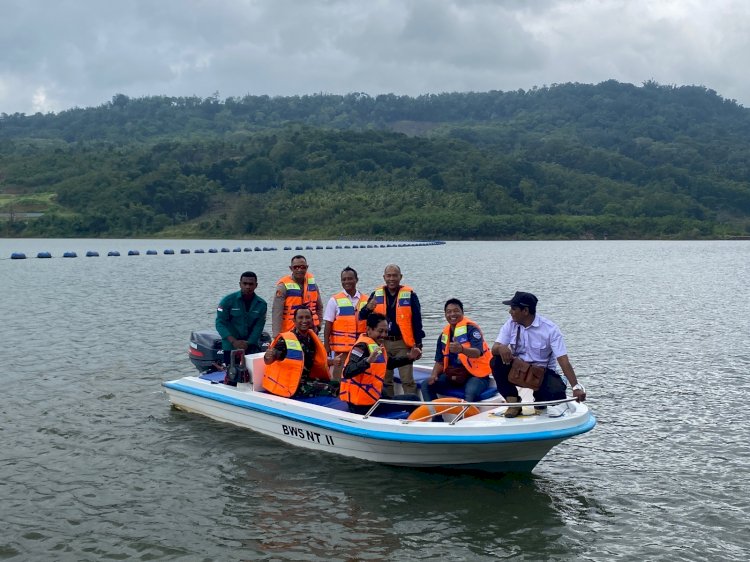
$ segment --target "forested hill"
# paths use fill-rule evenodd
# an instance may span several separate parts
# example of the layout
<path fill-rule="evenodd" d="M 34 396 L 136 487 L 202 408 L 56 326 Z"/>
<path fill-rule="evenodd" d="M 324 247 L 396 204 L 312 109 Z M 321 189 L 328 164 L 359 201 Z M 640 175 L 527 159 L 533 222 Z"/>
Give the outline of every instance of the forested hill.
<path fill-rule="evenodd" d="M 565 84 L 525 91 L 427 95 L 418 97 L 354 94 L 283 97 L 251 96 L 229 99 L 152 97 L 133 99 L 119 94 L 103 106 L 45 115 L 0 114 L 0 212 L 7 218 L 0 226 L 8 236 L 250 236 L 405 238 L 705 238 L 750 235 L 750 111 L 706 88 L 661 86 L 651 81 L 640 87 L 609 81 L 597 85 Z M 44 212 L 40 218 L 28 218 L 27 212 Z"/>

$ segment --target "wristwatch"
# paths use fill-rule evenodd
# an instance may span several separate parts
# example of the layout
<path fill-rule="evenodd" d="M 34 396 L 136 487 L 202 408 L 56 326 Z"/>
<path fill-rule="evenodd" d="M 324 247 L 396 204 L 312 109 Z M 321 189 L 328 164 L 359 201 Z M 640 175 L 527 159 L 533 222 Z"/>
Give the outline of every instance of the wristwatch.
<path fill-rule="evenodd" d="M 585 388 L 582 384 L 578 383 L 572 388 L 573 391 L 578 390 L 580 390 L 585 393 Z"/>

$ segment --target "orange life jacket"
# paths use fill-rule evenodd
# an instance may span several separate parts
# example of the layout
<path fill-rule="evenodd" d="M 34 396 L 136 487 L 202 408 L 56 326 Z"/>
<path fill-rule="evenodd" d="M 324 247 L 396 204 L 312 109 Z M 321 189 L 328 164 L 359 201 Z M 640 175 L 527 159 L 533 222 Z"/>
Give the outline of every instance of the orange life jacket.
<path fill-rule="evenodd" d="M 413 331 L 412 322 L 411 296 L 413 291 L 411 287 L 403 285 L 399 287 L 397 295 L 396 308 L 396 322 L 399 328 L 404 342 L 407 347 L 414 347 L 416 342 Z M 376 304 L 374 311 L 387 317 L 385 292 L 387 288 L 382 286 L 374 291 L 374 296 Z"/>
<path fill-rule="evenodd" d="M 386 369 L 387 359 L 387 354 L 384 350 L 368 368 L 365 372 L 348 379 L 342 377 L 340 384 L 340 391 L 339 398 L 354 405 L 365 406 L 374 404 L 381 396 Z M 368 356 L 372 354 L 374 350 L 380 347 L 375 341 L 365 335 L 361 335 L 355 344 L 363 343 L 367 344 Z M 351 355 L 351 350 L 345 361 L 348 365 Z"/>
<path fill-rule="evenodd" d="M 457 354 L 461 363 L 471 375 L 481 378 L 489 376 L 492 370 L 490 366 L 490 361 L 492 357 L 491 352 L 483 336 L 482 337 L 483 344 L 481 354 L 478 358 L 470 358 L 462 353 Z M 465 317 L 455 325 L 453 340 L 461 344 L 465 348 L 471 348 L 469 330 L 477 330 L 481 333 L 479 326 L 469 319 Z M 441 336 L 441 342 L 443 346 L 443 367 L 445 371 L 449 366 L 449 364 L 450 323 L 444 329 Z"/>
<path fill-rule="evenodd" d="M 367 303 L 366 298 L 360 298 L 357 308 L 355 308 L 350 297 L 346 291 L 342 291 L 333 296 L 336 301 L 338 308 L 338 314 L 333 321 L 331 334 L 330 345 L 331 350 L 338 353 L 350 351 L 360 335 L 366 331 L 366 321 L 359 318 L 359 312 Z"/>
<path fill-rule="evenodd" d="M 305 306 L 311 310 L 313 318 L 314 325 L 316 329 L 320 326 L 320 322 L 317 308 L 317 304 L 319 297 L 319 290 L 314 277 L 311 273 L 306 273 L 305 281 L 302 288 L 290 275 L 281 278 L 276 285 L 283 284 L 286 289 L 286 295 L 282 317 L 282 321 L 280 332 L 289 331 L 294 327 L 294 313 L 300 307 Z"/>
<path fill-rule="evenodd" d="M 266 366 L 262 385 L 267 392 L 284 397 L 290 397 L 294 395 L 298 388 L 301 381 L 304 365 L 304 354 L 300 343 L 297 337 L 292 331 L 280 333 L 271 344 L 272 349 L 280 338 L 284 340 L 287 349 L 286 358 Z M 327 362 L 327 355 L 323 345 L 314 333 L 310 332 L 312 338 L 315 345 L 315 355 L 312 368 L 309 375 L 310 379 L 330 380 Z"/>

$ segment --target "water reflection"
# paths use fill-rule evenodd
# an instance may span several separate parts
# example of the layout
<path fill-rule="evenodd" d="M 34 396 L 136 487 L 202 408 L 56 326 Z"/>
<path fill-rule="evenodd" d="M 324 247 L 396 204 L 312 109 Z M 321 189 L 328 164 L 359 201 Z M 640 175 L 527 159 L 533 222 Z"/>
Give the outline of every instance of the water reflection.
<path fill-rule="evenodd" d="M 571 554 L 585 551 L 587 541 L 584 537 L 571 541 L 570 528 L 587 524 L 587 518 L 602 511 L 587 498 L 585 491 L 574 486 L 530 475 L 485 476 L 382 466 L 310 451 L 299 451 L 261 436 L 253 440 L 254 444 L 262 443 L 262 455 L 252 446 L 236 447 L 230 463 L 222 467 L 222 486 L 227 499 L 222 516 L 236 526 L 233 535 L 254 557 L 304 558 L 314 560 L 420 559 L 431 560 L 444 558 L 482 560 L 523 557 L 545 559 L 561 551 Z"/>

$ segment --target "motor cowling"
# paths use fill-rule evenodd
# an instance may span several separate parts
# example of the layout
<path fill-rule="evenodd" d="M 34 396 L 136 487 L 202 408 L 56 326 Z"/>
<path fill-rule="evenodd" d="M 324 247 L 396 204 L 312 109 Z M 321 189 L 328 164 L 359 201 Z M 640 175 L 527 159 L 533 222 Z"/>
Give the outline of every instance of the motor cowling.
<path fill-rule="evenodd" d="M 222 341 L 221 337 L 217 331 L 213 329 L 204 329 L 191 332 L 189 344 L 188 353 L 190 360 L 199 372 L 203 373 L 212 371 L 223 370 L 229 362 L 229 356 L 225 359 L 222 347 Z M 263 352 L 267 349 L 272 341 L 269 333 L 263 332 L 260 339 L 261 347 L 260 351 Z"/>

